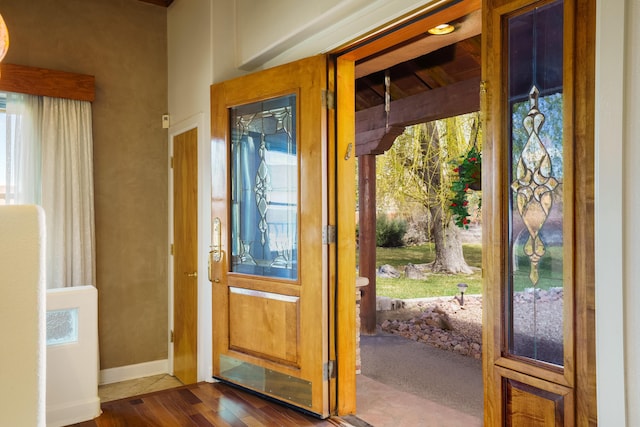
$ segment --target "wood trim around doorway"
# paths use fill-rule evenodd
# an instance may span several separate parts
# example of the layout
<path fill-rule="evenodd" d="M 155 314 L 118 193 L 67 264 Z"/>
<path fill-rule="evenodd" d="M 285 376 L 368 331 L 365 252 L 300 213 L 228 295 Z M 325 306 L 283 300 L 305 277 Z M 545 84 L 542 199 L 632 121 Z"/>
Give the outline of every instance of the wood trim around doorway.
<path fill-rule="evenodd" d="M 334 155 L 336 160 L 335 172 L 336 182 L 330 188 L 335 188 L 337 237 L 338 244 L 336 262 L 337 279 L 335 320 L 337 377 L 337 415 L 343 415 L 356 413 L 355 338 L 355 224 L 354 220 L 355 206 L 355 160 L 356 153 L 355 124 L 356 117 L 354 100 L 355 84 L 355 62 L 386 50 L 390 50 L 424 33 L 426 29 L 441 23 L 480 10 L 482 0 L 463 0 L 458 2 L 450 1 L 432 2 L 400 19 L 390 23 L 330 53 L 336 62 L 336 78 L 335 82 L 337 130 Z"/>

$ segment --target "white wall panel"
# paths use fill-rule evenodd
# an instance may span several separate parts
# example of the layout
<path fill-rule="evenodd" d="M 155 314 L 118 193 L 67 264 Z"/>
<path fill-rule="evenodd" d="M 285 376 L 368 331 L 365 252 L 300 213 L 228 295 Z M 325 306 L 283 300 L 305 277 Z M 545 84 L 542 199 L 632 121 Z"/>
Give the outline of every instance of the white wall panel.
<path fill-rule="evenodd" d="M 640 18 L 640 1 L 626 1 L 625 20 L 625 77 L 624 122 L 623 148 L 624 168 L 624 184 L 621 190 L 623 194 L 624 224 L 623 232 L 624 240 L 624 272 L 625 332 L 626 362 L 625 360 L 627 395 L 627 425 L 631 426 L 640 425 L 640 313 L 637 306 L 640 301 L 640 233 L 639 217 L 640 209 L 640 194 L 637 189 L 640 182 L 640 145 L 638 140 L 640 136 L 640 53 L 637 41 L 640 40 L 640 27 L 636 24 Z"/>

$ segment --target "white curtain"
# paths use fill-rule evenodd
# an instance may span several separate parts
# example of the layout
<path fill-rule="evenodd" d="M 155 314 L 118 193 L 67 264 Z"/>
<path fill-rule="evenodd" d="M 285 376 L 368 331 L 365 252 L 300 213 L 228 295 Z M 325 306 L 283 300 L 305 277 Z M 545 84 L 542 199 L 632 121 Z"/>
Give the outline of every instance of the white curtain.
<path fill-rule="evenodd" d="M 7 98 L 7 143 L 11 142 L 13 152 L 7 156 L 7 171 L 12 168 L 12 185 L 11 196 L 6 199 L 11 203 L 39 203 L 45 211 L 47 234 L 47 288 L 86 285 L 95 285 L 95 229 L 94 224 L 92 131 L 91 104 L 87 101 L 9 94 Z"/>

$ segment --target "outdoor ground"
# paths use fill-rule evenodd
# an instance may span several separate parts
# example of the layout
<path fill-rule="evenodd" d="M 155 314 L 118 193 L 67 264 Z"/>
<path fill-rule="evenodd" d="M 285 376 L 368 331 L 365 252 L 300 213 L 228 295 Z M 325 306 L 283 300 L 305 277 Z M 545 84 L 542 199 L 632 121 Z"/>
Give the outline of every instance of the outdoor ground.
<path fill-rule="evenodd" d="M 459 297 L 443 297 L 409 300 L 405 300 L 405 307 L 395 310 L 377 311 L 377 323 L 382 331 L 400 335 L 418 342 L 423 342 L 441 348 L 476 358 L 481 358 L 482 332 L 482 296 L 465 296 L 463 306 L 460 305 Z"/>

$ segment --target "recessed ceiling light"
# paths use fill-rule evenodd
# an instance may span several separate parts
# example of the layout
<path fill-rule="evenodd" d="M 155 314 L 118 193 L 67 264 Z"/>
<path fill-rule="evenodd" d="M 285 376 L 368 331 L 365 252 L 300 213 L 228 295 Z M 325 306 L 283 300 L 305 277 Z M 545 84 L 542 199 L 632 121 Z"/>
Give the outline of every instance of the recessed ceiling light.
<path fill-rule="evenodd" d="M 429 33 L 433 35 L 443 35 L 448 34 L 454 31 L 455 29 L 453 25 L 445 23 L 446 24 L 441 24 L 428 30 L 428 34 Z"/>

